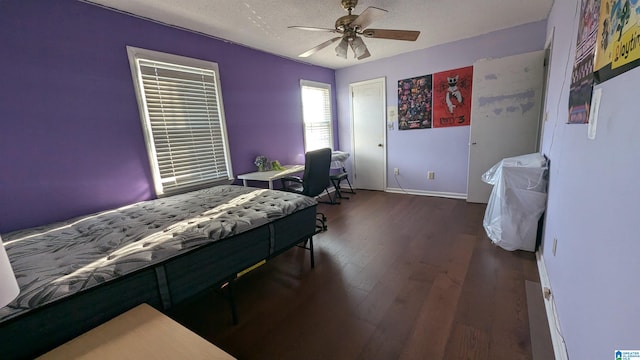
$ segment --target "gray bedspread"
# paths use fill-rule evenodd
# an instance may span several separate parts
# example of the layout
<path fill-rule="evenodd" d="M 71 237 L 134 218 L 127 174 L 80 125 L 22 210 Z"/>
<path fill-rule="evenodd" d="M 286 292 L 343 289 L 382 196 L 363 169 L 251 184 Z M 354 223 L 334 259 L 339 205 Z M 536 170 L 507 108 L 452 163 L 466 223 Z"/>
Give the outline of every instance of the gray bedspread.
<path fill-rule="evenodd" d="M 230 185 L 224 185 L 165 198 L 147 201 L 120 208 L 45 226 L 16 231 L 2 236 L 21 290 L 17 299 L 6 307 L 0 309 L 0 320 L 5 320 L 29 310 L 151 265 L 159 263 L 184 251 L 252 229 L 316 204 L 314 199 L 300 195 L 278 191 Z"/>

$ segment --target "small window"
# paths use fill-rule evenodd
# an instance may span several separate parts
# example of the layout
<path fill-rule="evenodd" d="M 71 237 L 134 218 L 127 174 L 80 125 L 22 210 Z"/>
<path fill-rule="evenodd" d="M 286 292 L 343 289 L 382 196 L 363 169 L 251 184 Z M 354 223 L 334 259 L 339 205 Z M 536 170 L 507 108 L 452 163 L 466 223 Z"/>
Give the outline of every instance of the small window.
<path fill-rule="evenodd" d="M 333 136 L 331 98 L 331 85 L 323 83 L 301 80 L 302 103 L 303 111 L 304 135 L 305 151 L 309 151 L 324 148 L 329 148 L 333 149 Z"/>
<path fill-rule="evenodd" d="M 127 47 L 136 92 L 157 195 L 167 195 L 232 181 L 232 174 L 219 78 L 218 68 L 216 63 L 131 47 Z"/>

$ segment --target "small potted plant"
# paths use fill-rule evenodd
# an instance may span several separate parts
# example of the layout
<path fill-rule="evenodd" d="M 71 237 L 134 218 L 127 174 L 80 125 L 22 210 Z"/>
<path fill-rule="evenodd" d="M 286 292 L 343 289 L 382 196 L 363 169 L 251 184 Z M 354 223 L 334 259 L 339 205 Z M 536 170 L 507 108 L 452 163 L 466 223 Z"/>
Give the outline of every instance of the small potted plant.
<path fill-rule="evenodd" d="M 265 171 L 267 170 L 266 167 L 268 165 L 268 161 L 267 157 L 260 155 L 261 156 L 257 156 L 254 162 L 254 164 L 258 167 L 258 171 Z"/>

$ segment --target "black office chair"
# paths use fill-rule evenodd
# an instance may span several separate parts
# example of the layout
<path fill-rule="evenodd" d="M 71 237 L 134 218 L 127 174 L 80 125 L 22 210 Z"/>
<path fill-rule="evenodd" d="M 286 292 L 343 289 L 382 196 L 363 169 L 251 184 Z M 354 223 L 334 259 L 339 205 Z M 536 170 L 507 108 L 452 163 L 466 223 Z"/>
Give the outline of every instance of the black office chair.
<path fill-rule="evenodd" d="M 327 188 L 330 183 L 331 149 L 326 148 L 317 150 L 310 151 L 305 154 L 305 168 L 302 178 L 293 176 L 284 177 L 281 179 L 282 183 L 282 190 L 301 194 L 312 197 L 320 196 L 324 192 L 328 194 L 330 204 L 336 204 L 336 199 L 332 197 Z M 318 231 L 324 231 L 327 229 L 326 224 L 326 216 L 320 212 Z"/>

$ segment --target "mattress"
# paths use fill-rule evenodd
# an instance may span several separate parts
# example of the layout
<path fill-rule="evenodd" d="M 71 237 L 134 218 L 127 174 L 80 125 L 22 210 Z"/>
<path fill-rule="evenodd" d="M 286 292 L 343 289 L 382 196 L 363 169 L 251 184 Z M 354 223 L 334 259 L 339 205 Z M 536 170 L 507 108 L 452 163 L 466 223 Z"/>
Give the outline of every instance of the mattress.
<path fill-rule="evenodd" d="M 19 296 L 10 304 L 0 310 L 0 321 L 6 320 L 33 309 L 163 261 L 195 248 L 248 231 L 317 204 L 313 198 L 281 191 L 229 185 L 224 185 L 174 196 L 142 202 L 120 208 L 44 226 L 3 234 L 4 243 L 21 290 Z"/>

